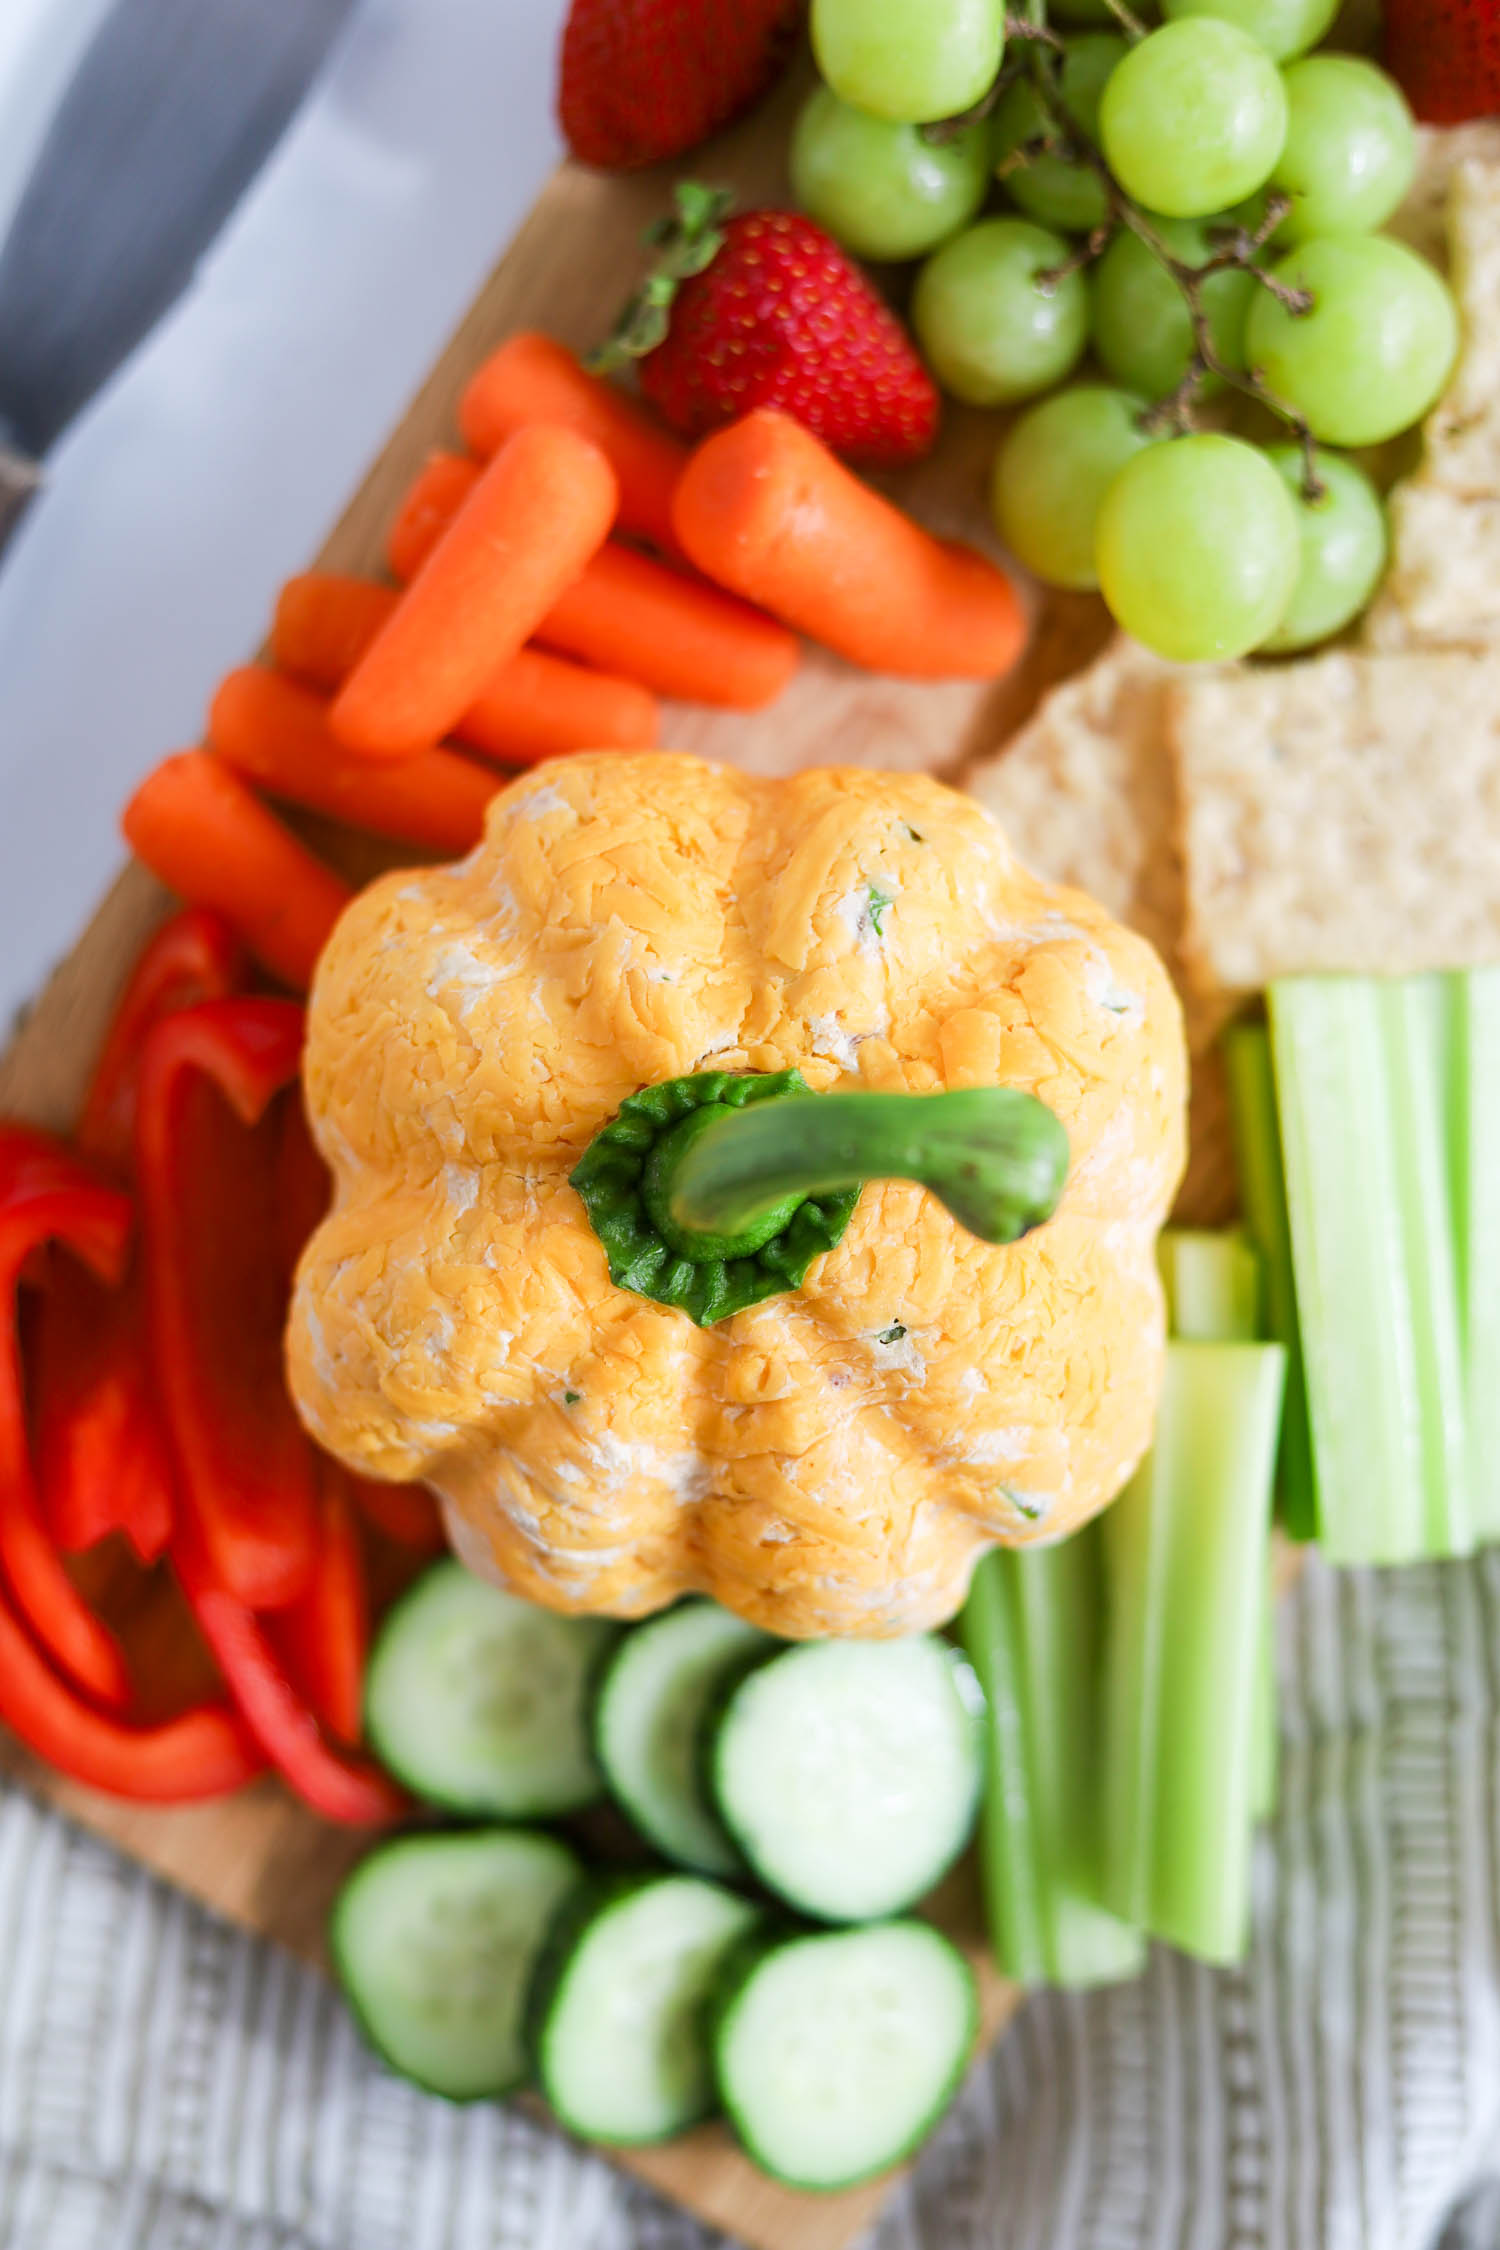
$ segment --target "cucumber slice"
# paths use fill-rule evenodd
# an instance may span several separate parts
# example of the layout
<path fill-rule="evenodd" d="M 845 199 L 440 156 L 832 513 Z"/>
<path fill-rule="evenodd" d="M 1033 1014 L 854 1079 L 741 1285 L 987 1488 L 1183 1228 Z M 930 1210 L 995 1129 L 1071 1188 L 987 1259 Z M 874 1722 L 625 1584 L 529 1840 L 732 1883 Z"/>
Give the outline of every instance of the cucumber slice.
<path fill-rule="evenodd" d="M 611 1790 L 642 1835 L 670 1860 L 701 1873 L 731 1877 L 742 1870 L 741 1858 L 710 1804 L 703 1768 L 702 1739 L 707 1715 L 720 1698 L 727 1680 L 753 1654 L 774 1646 L 771 1636 L 712 1602 L 695 1598 L 626 1633 L 606 1664 L 596 1687 L 593 1721 L 595 1751 Z"/>
<path fill-rule="evenodd" d="M 931 2131 L 957 2088 L 978 2034 L 978 2007 L 974 1978 L 965 1957 L 930 1924 L 901 1920 L 748 1947 L 730 1968 L 715 2013 L 714 2051 L 721 2096 L 737 2135 L 756 2164 L 790 2187 L 824 2191 L 846 2188 L 902 2162 Z"/>
<path fill-rule="evenodd" d="M 593 1885 L 563 1914 L 537 1975 L 531 2010 L 537 2076 L 558 2119 L 582 2138 L 619 2145 L 642 2145 L 663 2140 L 712 2113 L 716 2105 L 708 2024 L 708 2003 L 729 1954 L 760 1919 L 751 1903 L 715 1883 L 685 1875 L 647 1875 Z"/>
<path fill-rule="evenodd" d="M 334 1905 L 329 1941 L 337 1977 L 370 2044 L 401 2076 L 457 2102 L 499 2096 L 524 2083 L 529 2073 L 524 2027 L 525 2001 L 535 1964 L 563 1900 L 580 1881 L 580 1863 L 565 1845 L 543 1834 L 513 1830 L 409 1836 L 380 1847 L 352 1873 Z"/>
<path fill-rule="evenodd" d="M 782 1650 L 744 1678 L 728 1698 L 711 1747 L 711 1784 L 726 1826 L 763 1884 L 801 1911 L 824 1922 L 864 1921 L 899 1912 L 931 1889 L 961 1852 L 974 1826 L 982 1768 L 982 1698 L 971 1669 L 959 1653 L 934 1635 L 899 1640 L 807 1642 Z"/>
<path fill-rule="evenodd" d="M 516 1819 L 548 1818 L 597 1800 L 604 1786 L 587 1737 L 588 1684 L 604 1648 L 618 1629 L 602 1619 L 557 1616 L 474 1577 L 453 1559 L 435 1563 L 390 1611 L 372 1652 L 366 1683 L 366 1725 L 370 1743 L 390 1770 L 420 1797 L 461 1814 Z"/>

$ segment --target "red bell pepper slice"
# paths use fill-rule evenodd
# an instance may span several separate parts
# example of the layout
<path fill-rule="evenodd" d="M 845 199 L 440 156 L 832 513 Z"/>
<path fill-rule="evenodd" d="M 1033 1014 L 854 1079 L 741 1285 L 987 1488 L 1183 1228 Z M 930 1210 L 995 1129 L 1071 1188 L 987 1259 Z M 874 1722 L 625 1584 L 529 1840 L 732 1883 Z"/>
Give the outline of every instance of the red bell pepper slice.
<path fill-rule="evenodd" d="M 119 1285 L 134 1223 L 129 1199 L 103 1182 L 59 1143 L 26 1127 L 0 1127 L 0 1299 L 7 1308 L 0 1352 L 0 1565 L 17 1607 L 42 1645 L 65 1673 L 104 1704 L 119 1707 L 129 1701 L 130 1685 L 124 1659 L 113 1637 L 91 1611 L 69 1579 L 41 1507 L 31 1455 L 17 1317 L 17 1294 L 23 1271 L 46 1244 L 59 1241 L 106 1283 Z"/>
<path fill-rule="evenodd" d="M 287 1289 L 291 1289 L 301 1254 L 313 1232 L 327 1215 L 332 1198 L 332 1176 L 312 1140 L 302 1104 L 290 1102 L 281 1107 L 279 1139 L 275 1154 L 275 1255 Z"/>
<path fill-rule="evenodd" d="M 416 1484 L 392 1484 L 361 1477 L 350 1478 L 356 1501 L 370 1524 L 388 1540 L 423 1554 L 437 1555 L 445 1550 L 447 1542 L 439 1506 L 426 1487 Z"/>
<path fill-rule="evenodd" d="M 157 930 L 138 958 L 112 1020 L 74 1136 L 77 1148 L 106 1169 L 127 1174 L 132 1156 L 140 1051 L 150 1030 L 165 1017 L 201 1003 L 243 991 L 250 981 L 249 956 L 224 918 L 208 908 L 189 908 L 174 915 Z"/>
<path fill-rule="evenodd" d="M 339 1464 L 320 1451 L 317 1455 L 320 1490 L 318 1555 L 311 1583 L 300 1599 L 266 1619 L 270 1642 L 321 1725 L 339 1741 L 356 1744 L 362 1734 L 364 1677 L 369 1638 L 369 1613 L 364 1556 L 355 1514 L 352 1481 Z M 276 1158 L 276 1253 L 289 1292 L 304 1245 L 328 1211 L 331 1198 L 330 1173 L 313 1143 L 301 1105 L 283 1104 Z"/>
<path fill-rule="evenodd" d="M 173 1498 L 170 1461 L 152 1386 L 145 1332 L 146 1316 L 138 1262 L 120 1290 L 102 1290 L 76 1262 L 58 1260 L 37 1310 L 33 1385 L 37 1465 L 44 1514 L 58 1547 L 65 1553 L 83 1552 L 117 1530 L 125 1534 L 144 1564 L 157 1559 L 170 1538 Z M 141 1047 L 150 1029 L 166 1015 L 243 989 L 249 978 L 248 957 L 224 918 L 203 908 L 173 915 L 149 940 L 132 971 L 101 1052 L 75 1134 L 75 1146 L 118 1178 L 130 1170 Z"/>
<path fill-rule="evenodd" d="M 92 1708 L 61 1681 L 39 1653 L 5 1599 L 0 1596 L 0 1717 L 37 1756 L 77 1781 L 113 1796 L 147 1802 L 172 1803 L 215 1797 L 236 1790 L 264 1769 L 266 1762 L 247 1726 L 225 1705 L 201 1705 L 157 1726 L 131 1727 Z"/>
<path fill-rule="evenodd" d="M 158 1559 L 170 1539 L 172 1511 L 171 1470 L 151 1380 L 140 1291 L 129 1283 L 120 1291 L 107 1291 L 73 1261 L 57 1260 L 44 1283 L 30 1355 L 37 1473 L 45 1516 L 54 1540 L 64 1553 L 81 1553 L 116 1531 L 124 1532 L 144 1565 Z"/>
<path fill-rule="evenodd" d="M 357 1744 L 363 1731 L 364 1681 L 369 1640 L 369 1614 L 364 1563 L 349 1482 L 336 1462 L 322 1461 L 320 1544 L 313 1580 L 298 1601 L 266 1619 L 268 1635 L 291 1680 L 327 1732 L 345 1744 Z"/>
<path fill-rule="evenodd" d="M 178 1480 L 181 1509 L 196 1531 L 215 1585 L 249 1610 L 278 1609 L 304 1594 L 313 1576 L 318 1550 L 318 1459 L 296 1417 L 283 1377 L 282 1342 L 288 1292 L 277 1240 L 278 1119 L 267 1114 L 277 1093 L 297 1083 L 304 1021 L 300 1006 L 279 998 L 242 997 L 213 1001 L 167 1017 L 152 1028 L 141 1051 L 135 1154 L 144 1230 L 147 1300 L 156 1384 Z"/>
<path fill-rule="evenodd" d="M 325 1741 L 312 1710 L 293 1686 L 269 1641 L 263 1621 L 220 1584 L 193 1525 L 184 1522 L 173 1541 L 173 1559 L 179 1580 L 204 1638 L 245 1721 L 274 1766 L 306 1805 L 331 1821 L 354 1826 L 386 1825 L 409 1809 L 409 1801 L 391 1779 L 370 1762 L 341 1753 Z"/>

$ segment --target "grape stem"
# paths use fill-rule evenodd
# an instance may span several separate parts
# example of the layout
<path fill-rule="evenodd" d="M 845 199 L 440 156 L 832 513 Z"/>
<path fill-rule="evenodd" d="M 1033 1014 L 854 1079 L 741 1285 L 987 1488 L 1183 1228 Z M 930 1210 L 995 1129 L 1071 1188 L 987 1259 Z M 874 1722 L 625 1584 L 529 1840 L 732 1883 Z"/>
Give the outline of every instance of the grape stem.
<path fill-rule="evenodd" d="M 986 120 L 992 115 L 1003 95 L 1023 74 L 1020 68 L 1008 65 L 998 76 L 986 93 L 967 110 L 921 127 L 921 136 L 929 145 L 941 147 L 955 141 L 973 126 Z"/>
<path fill-rule="evenodd" d="M 1104 0 L 1108 9 L 1132 43 L 1146 37 L 1146 26 L 1122 0 Z"/>
<path fill-rule="evenodd" d="M 1102 185 L 1107 216 L 1066 258 L 1036 274 L 1036 287 L 1050 295 L 1066 279 L 1097 261 L 1121 227 L 1133 233 L 1176 283 L 1187 307 L 1194 344 L 1190 364 L 1174 391 L 1148 408 L 1141 426 L 1151 432 L 1191 432 L 1202 386 L 1212 376 L 1263 406 L 1293 434 L 1303 454 L 1302 494 L 1311 505 L 1324 497 L 1325 488 L 1318 472 L 1316 442 L 1304 418 L 1273 392 L 1257 369 L 1241 370 L 1228 364 L 1218 351 L 1203 298 L 1203 285 L 1221 271 L 1244 270 L 1294 317 L 1312 310 L 1312 293 L 1286 285 L 1259 263 L 1260 254 L 1291 207 L 1289 197 L 1273 191 L 1257 226 L 1223 230 L 1210 257 L 1195 266 L 1178 258 L 1150 219 L 1125 193 L 1101 150 L 1081 132 L 1067 110 L 1060 81 L 1064 45 L 1044 24 L 1045 0 L 1027 0 L 1034 13 L 1018 22 L 1007 17 L 1007 30 L 1030 41 L 1031 81 L 1045 121 L 1045 130 L 1018 145 L 996 170 L 1001 178 L 1049 154 L 1090 169 Z M 1107 2 L 1129 30 L 1132 20 L 1119 0 Z M 992 103 L 1000 90 L 999 81 L 987 99 Z M 926 128 L 934 139 L 946 128 Z"/>
<path fill-rule="evenodd" d="M 1065 52 L 1065 42 L 1061 36 L 1051 29 L 1042 16 L 1008 14 L 1005 19 L 1005 35 L 1007 44 L 1014 42 L 1048 47 L 1060 54 Z"/>
<path fill-rule="evenodd" d="M 1013 61 L 1007 62 L 984 95 L 964 111 L 923 126 L 921 135 L 930 145 L 943 146 L 955 140 L 974 125 L 990 118 L 1005 92 L 1025 73 L 1025 65 Z M 1044 0 L 1027 0 L 1033 12 L 1026 15 L 1006 14 L 1005 27 L 1007 51 L 1014 45 L 1048 47 L 1060 55 L 1065 51 L 1065 41 L 1046 24 Z"/>
<path fill-rule="evenodd" d="M 1122 197 L 1115 217 L 1138 237 L 1178 283 L 1188 310 L 1194 345 L 1192 361 L 1175 390 L 1148 410 L 1142 426 L 1155 433 L 1169 428 L 1185 433 L 1193 428 L 1193 410 L 1204 382 L 1211 375 L 1264 406 L 1292 432 L 1303 453 L 1302 494 L 1310 505 L 1322 500 L 1326 489 L 1318 472 L 1315 438 L 1304 418 L 1273 392 L 1257 369 L 1240 370 L 1225 360 L 1217 349 L 1202 293 L 1204 282 L 1215 273 L 1236 268 L 1249 271 L 1295 314 L 1306 313 L 1313 306 L 1310 292 L 1288 289 L 1253 263 L 1253 255 L 1237 254 L 1234 245 L 1227 246 L 1196 268 L 1176 258 L 1161 236 L 1135 207 Z"/>
<path fill-rule="evenodd" d="M 1115 221 L 1107 218 L 1079 242 L 1066 258 L 1035 274 L 1035 285 L 1044 296 L 1051 296 L 1071 275 L 1085 270 L 1102 256 L 1115 231 Z"/>

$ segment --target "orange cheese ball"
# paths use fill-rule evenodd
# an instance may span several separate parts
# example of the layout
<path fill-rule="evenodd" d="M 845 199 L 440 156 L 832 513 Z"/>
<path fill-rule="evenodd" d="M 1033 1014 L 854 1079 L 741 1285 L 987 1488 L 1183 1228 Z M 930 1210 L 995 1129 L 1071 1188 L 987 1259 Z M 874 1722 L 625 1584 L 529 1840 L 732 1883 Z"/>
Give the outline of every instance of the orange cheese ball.
<path fill-rule="evenodd" d="M 554 1609 L 639 1616 L 698 1590 L 783 1636 L 902 1634 L 952 1616 L 980 1552 L 1064 1535 L 1111 1500 L 1148 1446 L 1164 1358 L 1164 1314 L 1153 1249 L 1184 1164 L 1185 1053 L 1177 998 L 1155 953 L 1087 898 L 1031 875 L 979 804 L 925 777 L 827 768 L 767 781 L 677 755 L 598 754 L 537 768 L 494 799 L 481 846 L 461 865 L 386 876 L 347 909 L 321 962 L 312 999 L 305 1085 L 314 1134 L 337 1179 L 336 1205 L 303 1257 L 287 1343 L 293 1394 L 314 1437 L 363 1475 L 431 1484 L 469 1566 Z M 778 1072 L 795 1065 L 814 1087 L 927 1090 L 1009 1083 L 1037 1094 L 1068 1129 L 1070 1178 L 1055 1217 L 1011 1247 L 978 1242 L 919 1186 L 872 1182 L 841 1241 L 796 1289 L 710 1328 L 616 1286 L 568 1173 L 595 1133 L 638 1088 L 702 1068 Z"/>

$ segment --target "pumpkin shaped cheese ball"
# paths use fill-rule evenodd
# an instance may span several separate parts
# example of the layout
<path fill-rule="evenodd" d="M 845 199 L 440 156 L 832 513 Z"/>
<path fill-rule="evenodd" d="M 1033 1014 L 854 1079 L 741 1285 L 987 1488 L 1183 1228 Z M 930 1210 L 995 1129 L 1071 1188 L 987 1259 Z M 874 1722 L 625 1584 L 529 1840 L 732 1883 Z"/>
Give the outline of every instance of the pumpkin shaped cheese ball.
<path fill-rule="evenodd" d="M 314 1437 L 365 1476 L 426 1480 L 441 1497 L 456 1550 L 473 1569 L 553 1608 L 638 1617 L 694 1589 L 784 1636 L 902 1634 L 951 1617 L 984 1548 L 1060 1538 L 1110 1501 L 1147 1447 L 1164 1360 L 1164 1318 L 1153 1248 L 1184 1163 L 1185 1054 L 1177 1000 L 1155 953 L 1091 902 L 1028 873 L 981 806 L 927 778 L 824 768 L 769 782 L 679 756 L 600 753 L 537 768 L 494 798 L 481 845 L 460 865 L 386 876 L 358 897 L 339 922 L 314 981 L 305 1074 L 312 1128 L 336 1178 L 335 1206 L 304 1252 L 288 1335 L 292 1391 Z"/>

